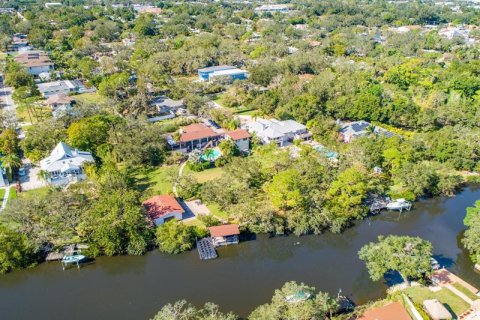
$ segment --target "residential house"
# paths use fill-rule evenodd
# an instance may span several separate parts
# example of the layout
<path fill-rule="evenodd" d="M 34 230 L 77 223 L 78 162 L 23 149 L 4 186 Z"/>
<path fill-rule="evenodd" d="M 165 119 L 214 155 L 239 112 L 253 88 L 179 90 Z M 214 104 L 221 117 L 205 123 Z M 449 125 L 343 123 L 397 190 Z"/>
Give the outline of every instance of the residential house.
<path fill-rule="evenodd" d="M 382 135 L 387 137 L 391 137 L 395 135 L 395 134 L 389 131 L 378 126 L 372 126 L 369 122 L 363 121 L 358 121 L 347 123 L 342 124 L 339 131 L 342 138 L 345 143 L 349 143 L 355 138 L 367 135 L 369 133 L 373 133 L 378 135 Z"/>
<path fill-rule="evenodd" d="M 147 200 L 142 203 L 148 215 L 156 226 L 163 224 L 168 221 L 173 219 L 177 220 L 181 220 L 183 215 L 185 211 L 178 201 L 172 196 L 168 195 L 157 195 Z"/>
<path fill-rule="evenodd" d="M 232 82 L 236 80 L 245 80 L 248 76 L 248 71 L 244 70 L 231 66 L 221 65 L 223 66 L 216 66 L 204 68 L 198 70 L 198 76 L 200 81 L 209 81 L 216 78 L 226 78 Z"/>
<path fill-rule="evenodd" d="M 214 246 L 221 246 L 233 244 L 239 244 L 239 237 L 240 233 L 238 225 L 234 224 L 226 224 L 228 225 L 213 226 L 208 228 L 213 242 Z"/>
<path fill-rule="evenodd" d="M 274 13 L 276 12 L 285 13 L 289 12 L 290 8 L 288 5 L 282 4 L 265 4 L 267 5 L 262 5 L 253 9 L 257 12 L 265 13 L 264 12 Z"/>
<path fill-rule="evenodd" d="M 57 81 L 37 84 L 38 89 L 43 96 L 43 97 L 48 98 L 54 95 L 67 95 L 71 93 L 80 93 L 93 92 L 97 90 L 94 88 L 89 89 L 85 87 L 83 83 L 79 80 L 59 80 Z"/>
<path fill-rule="evenodd" d="M 275 119 L 265 120 L 267 119 L 257 119 L 256 121 L 247 123 L 247 130 L 251 133 L 253 133 L 262 140 L 263 143 L 269 143 L 273 142 L 283 147 L 287 142 L 295 140 L 308 140 L 311 138 L 312 134 L 308 131 L 306 126 L 293 120 L 280 121 Z"/>
<path fill-rule="evenodd" d="M 54 66 L 48 55 L 42 51 L 28 51 L 15 56 L 14 60 L 20 64 L 26 67 L 27 71 L 32 75 L 37 76 L 41 73 L 45 72 L 49 72 L 54 70 Z"/>
<path fill-rule="evenodd" d="M 250 148 L 250 135 L 248 131 L 243 129 L 239 129 L 231 131 L 225 133 L 225 138 L 233 140 L 235 143 L 240 152 L 249 152 Z"/>
<path fill-rule="evenodd" d="M 413 320 L 410 316 L 403 305 L 399 302 L 390 302 L 383 306 L 371 308 L 366 311 L 360 316 L 355 318 L 357 320 Z"/>
<path fill-rule="evenodd" d="M 151 106 L 155 107 L 155 112 L 149 116 L 148 121 L 153 122 L 174 118 L 179 111 L 185 106 L 183 100 L 174 100 L 169 98 L 165 96 L 158 96 L 151 102 Z"/>
<path fill-rule="evenodd" d="M 194 149 L 202 149 L 209 145 L 213 147 L 218 145 L 219 141 L 223 138 L 224 134 L 224 129 L 214 129 L 205 125 L 206 124 L 197 123 L 184 127 L 181 131 L 180 138 L 178 142 L 174 142 L 170 138 L 169 143 L 172 147 L 186 150 L 188 152 Z"/>
<path fill-rule="evenodd" d="M 12 38 L 12 43 L 8 46 L 8 50 L 11 51 L 15 52 L 20 51 L 25 51 L 31 49 L 28 42 L 27 35 L 19 33 L 15 33 Z"/>
<path fill-rule="evenodd" d="M 75 103 L 75 99 L 73 97 L 65 95 L 66 94 L 56 94 L 51 96 L 46 100 L 46 104 L 52 109 L 52 113 L 54 117 L 58 117 L 69 113 L 73 110 L 73 104 Z"/>
<path fill-rule="evenodd" d="M 62 3 L 58 2 L 48 2 L 50 3 L 45 3 L 45 8 L 57 7 L 61 7 L 62 5 Z"/>
<path fill-rule="evenodd" d="M 86 178 L 85 174 L 83 173 L 82 164 L 90 162 L 94 162 L 94 158 L 90 152 L 82 151 L 73 148 L 62 142 L 59 142 L 49 156 L 40 161 L 40 166 L 43 171 L 47 172 L 49 176 L 48 179 L 50 183 L 57 185 L 67 184 L 69 182 L 82 180 Z"/>

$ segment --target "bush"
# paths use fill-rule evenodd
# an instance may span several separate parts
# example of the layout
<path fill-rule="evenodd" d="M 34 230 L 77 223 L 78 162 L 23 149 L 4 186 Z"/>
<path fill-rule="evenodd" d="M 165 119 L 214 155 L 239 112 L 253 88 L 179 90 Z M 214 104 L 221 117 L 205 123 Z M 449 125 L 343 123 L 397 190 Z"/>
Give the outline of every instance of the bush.
<path fill-rule="evenodd" d="M 227 158 L 223 157 L 220 157 L 215 160 L 215 166 L 217 167 L 221 167 L 225 166 L 228 162 Z"/>
<path fill-rule="evenodd" d="M 196 163 L 193 163 L 189 161 L 188 163 L 188 167 L 191 171 L 198 172 L 203 171 L 212 167 L 212 164 L 208 161 L 204 162 L 204 161 Z"/>
<path fill-rule="evenodd" d="M 166 222 L 162 225 L 158 226 L 156 230 L 156 242 L 159 247 L 159 250 L 163 252 L 173 254 L 177 254 L 191 249 L 195 243 L 195 239 L 196 233 L 194 228 L 190 226 L 186 226 L 184 223 L 174 220 Z"/>
<path fill-rule="evenodd" d="M 222 224 L 220 220 L 211 215 L 200 215 L 196 218 L 205 224 L 208 227 L 221 225 Z"/>

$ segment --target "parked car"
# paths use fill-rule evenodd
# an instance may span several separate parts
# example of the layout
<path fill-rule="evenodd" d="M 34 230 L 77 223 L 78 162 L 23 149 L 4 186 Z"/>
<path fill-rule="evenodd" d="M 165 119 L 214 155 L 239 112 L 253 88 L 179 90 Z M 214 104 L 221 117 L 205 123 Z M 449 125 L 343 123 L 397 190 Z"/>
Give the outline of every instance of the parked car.
<path fill-rule="evenodd" d="M 26 174 L 26 168 L 24 167 L 20 167 L 18 171 L 19 176 L 25 176 Z"/>

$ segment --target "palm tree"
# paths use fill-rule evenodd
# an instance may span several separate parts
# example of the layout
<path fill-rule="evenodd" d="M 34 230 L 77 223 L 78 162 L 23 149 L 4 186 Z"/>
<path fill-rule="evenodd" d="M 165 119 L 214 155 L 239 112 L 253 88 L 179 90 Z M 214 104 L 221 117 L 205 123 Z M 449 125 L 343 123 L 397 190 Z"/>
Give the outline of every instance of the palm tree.
<path fill-rule="evenodd" d="M 2 158 L 2 168 L 6 170 L 8 180 L 11 181 L 13 180 L 13 173 L 16 169 L 20 168 L 22 164 L 21 160 L 18 155 L 14 154 L 8 154 Z"/>
<path fill-rule="evenodd" d="M 37 177 L 41 180 L 45 181 L 48 184 L 50 184 L 49 180 L 50 176 L 50 173 L 48 171 L 44 170 L 40 170 L 38 173 Z"/>

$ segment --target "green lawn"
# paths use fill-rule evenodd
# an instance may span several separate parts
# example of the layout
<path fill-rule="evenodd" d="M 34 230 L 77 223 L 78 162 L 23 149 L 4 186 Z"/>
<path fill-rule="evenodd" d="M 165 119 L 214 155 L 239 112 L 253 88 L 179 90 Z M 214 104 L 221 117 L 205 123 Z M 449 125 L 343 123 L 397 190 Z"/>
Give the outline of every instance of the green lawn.
<path fill-rule="evenodd" d="M 6 190 L 2 188 L 1 190 L 0 188 L 0 201 L 3 200 L 4 196 L 5 196 Z"/>
<path fill-rule="evenodd" d="M 455 318 L 464 312 L 470 307 L 468 303 L 456 295 L 451 291 L 446 288 L 443 288 L 439 291 L 433 292 L 429 289 L 425 287 L 412 287 L 405 290 L 406 295 L 411 298 L 413 302 L 421 306 L 422 306 L 424 300 L 432 299 L 436 299 L 445 305 L 446 308 L 452 313 L 454 313 L 454 318 Z"/>
<path fill-rule="evenodd" d="M 10 190 L 8 198 L 9 201 L 17 198 L 17 192 L 15 188 L 16 187 L 10 187 Z"/>
<path fill-rule="evenodd" d="M 179 169 L 179 165 L 173 165 L 171 166 L 164 166 L 156 168 L 142 170 L 142 169 L 137 170 L 134 176 L 136 185 L 140 191 L 145 192 L 149 195 L 158 194 L 173 194 L 173 182 L 178 173 Z M 203 183 L 218 178 L 223 174 L 223 170 L 220 168 L 214 168 L 199 172 L 194 172 L 185 167 L 183 173 L 184 174 L 191 174 L 201 183 Z"/>
<path fill-rule="evenodd" d="M 468 297 L 474 301 L 480 298 L 476 296 L 476 295 L 459 283 L 453 283 L 452 285 L 457 289 L 463 293 Z"/>
<path fill-rule="evenodd" d="M 45 107 L 38 106 L 30 108 L 30 114 L 26 105 L 20 105 L 16 109 L 15 108 L 17 117 L 20 122 L 28 122 L 35 123 L 42 119 L 49 118 L 51 115 L 51 111 L 49 108 Z"/>
<path fill-rule="evenodd" d="M 50 187 L 45 186 L 40 188 L 24 191 L 19 194 L 18 195 L 18 197 L 25 199 L 29 199 L 34 197 L 37 196 L 43 196 L 47 195 L 50 191 Z M 17 194 L 14 188 L 12 186 L 12 190 L 10 192 L 10 199 L 15 199 L 17 196 Z"/>
<path fill-rule="evenodd" d="M 216 179 L 222 176 L 224 172 L 222 168 L 213 168 L 198 172 L 191 171 L 188 167 L 187 165 L 184 169 L 183 174 L 190 174 L 194 176 L 200 183 L 202 183 Z"/>
<path fill-rule="evenodd" d="M 215 203 L 216 204 L 207 204 L 208 209 L 210 210 L 213 215 L 225 220 L 228 220 L 228 214 L 221 210 L 220 206 L 219 205 Z"/>
<path fill-rule="evenodd" d="M 174 178 L 178 173 L 179 166 L 175 165 L 173 166 L 168 166 L 150 169 L 138 170 L 135 176 L 136 184 L 141 192 L 146 191 L 153 194 L 169 194 L 173 192 L 173 182 Z"/>
<path fill-rule="evenodd" d="M 74 96 L 74 99 L 80 102 L 87 104 L 105 104 L 107 103 L 107 99 L 96 92 L 92 92 L 94 93 L 85 93 L 77 95 Z"/>

